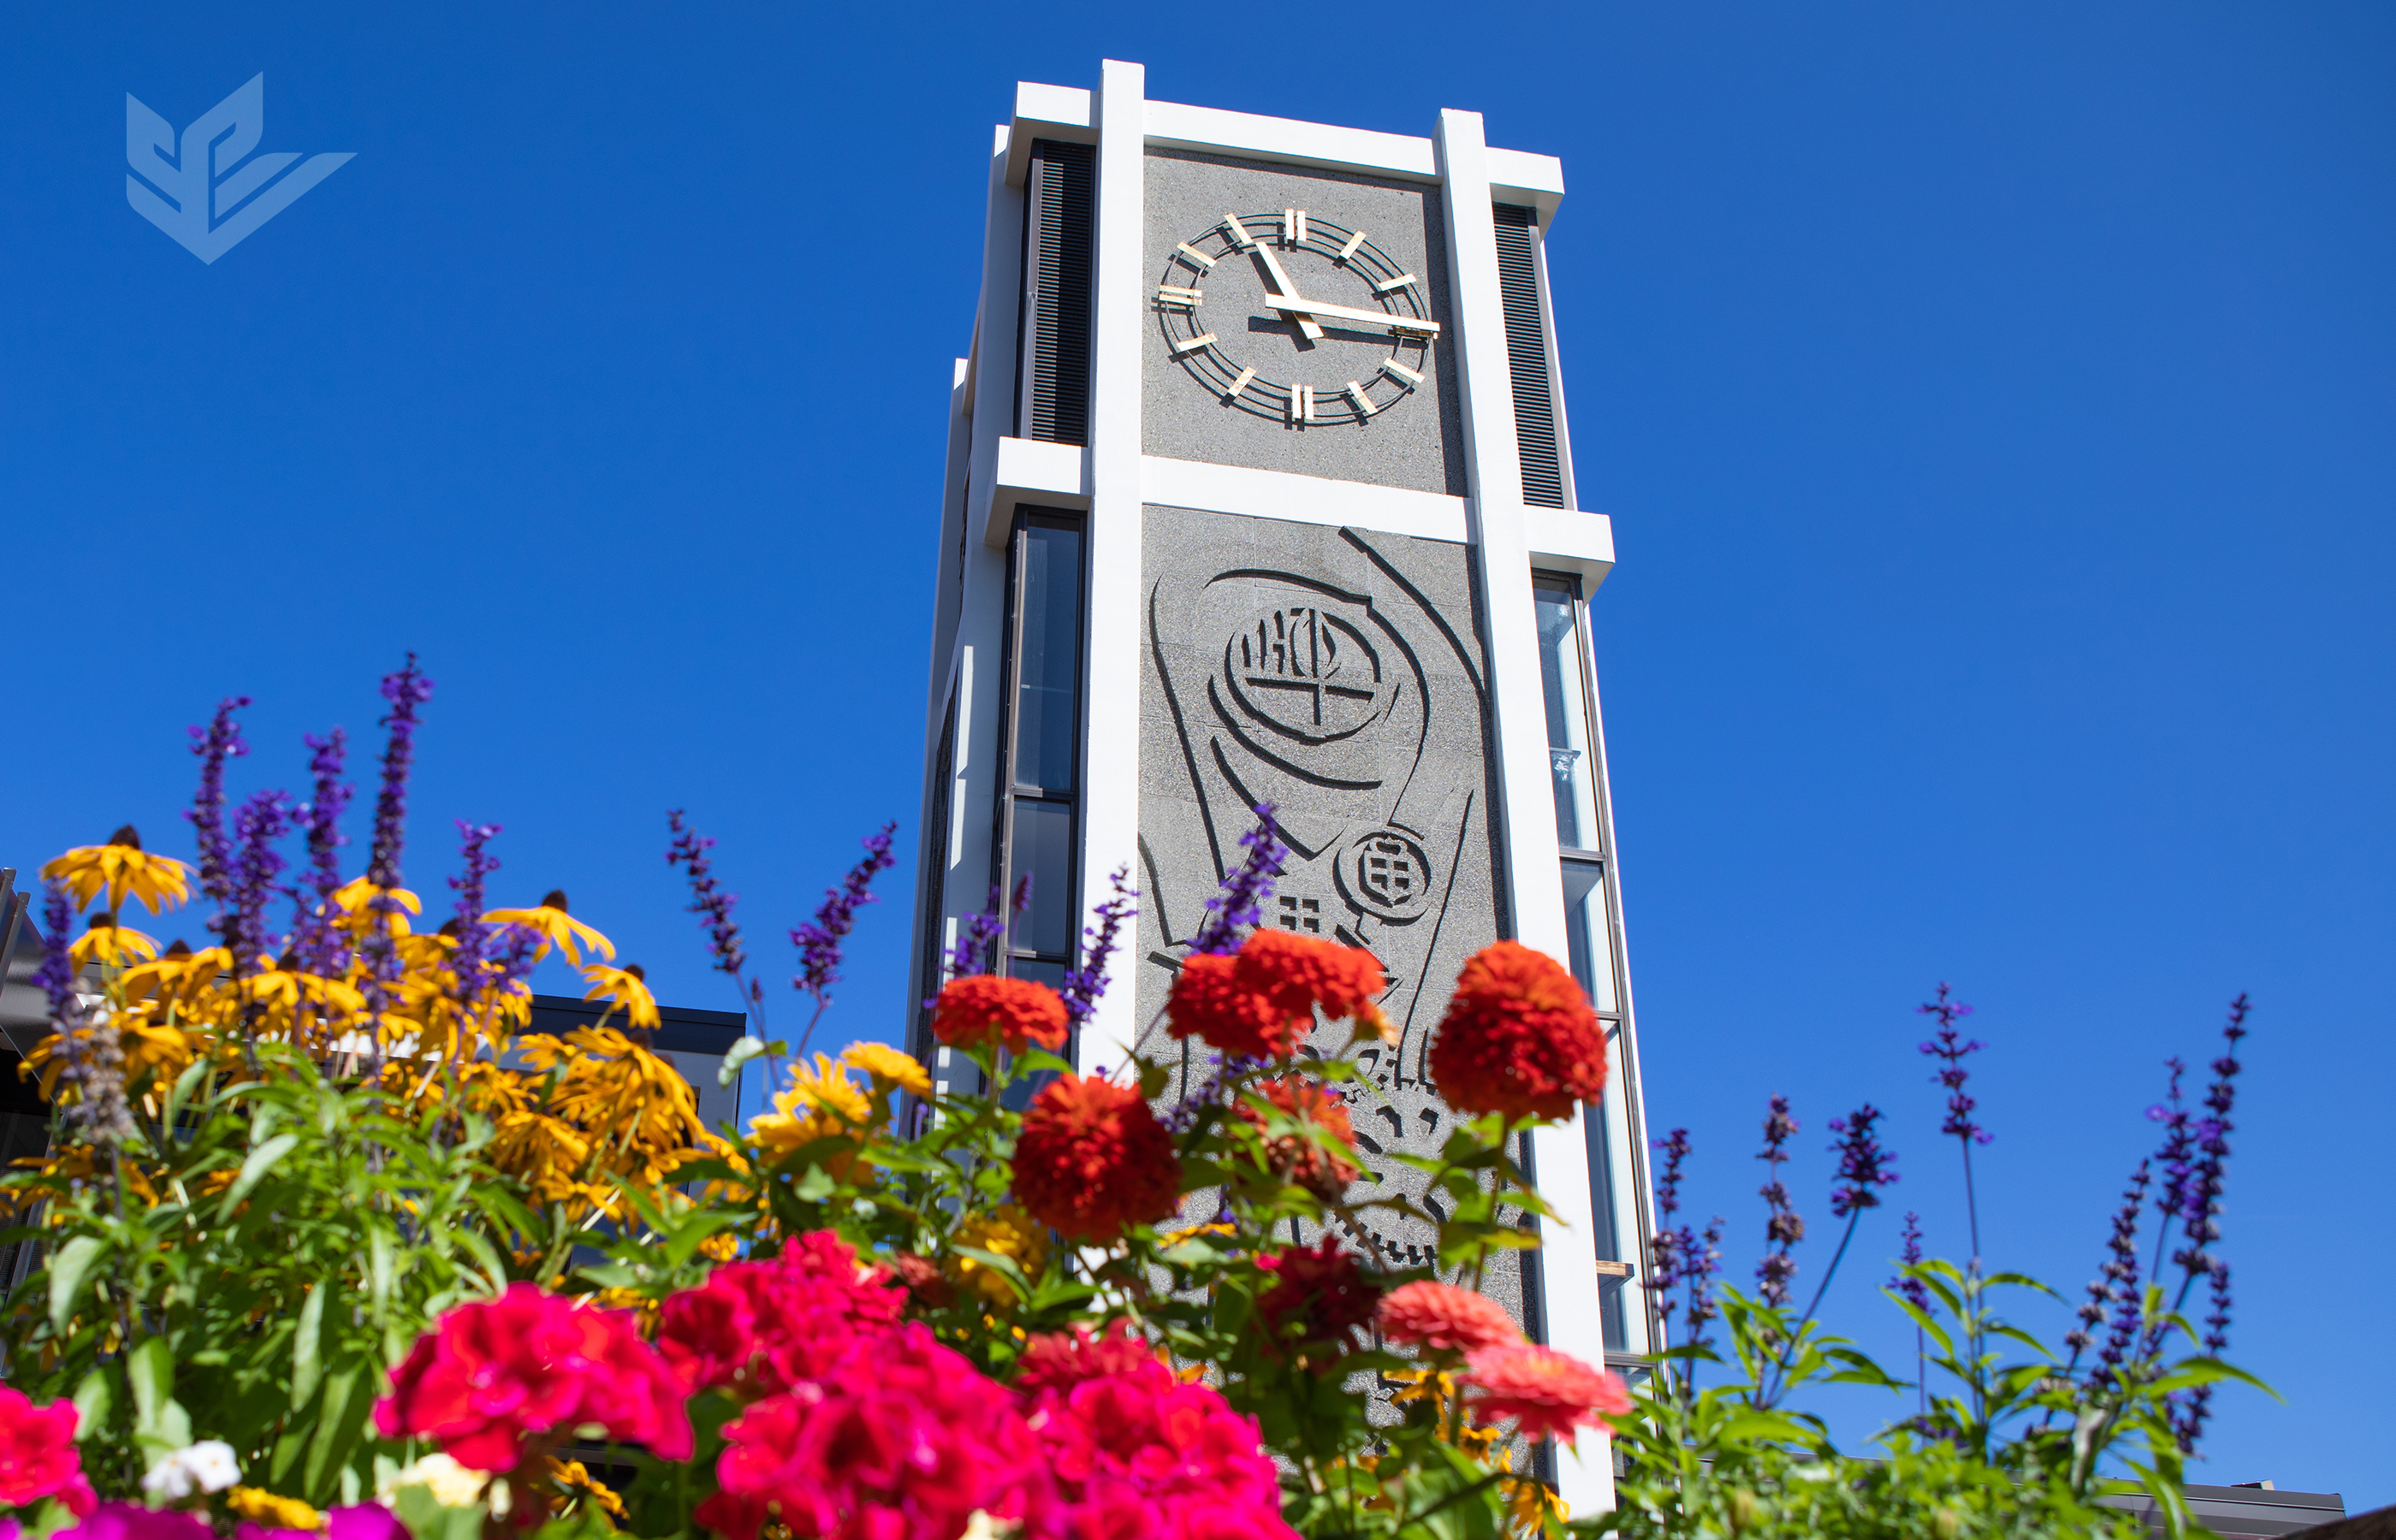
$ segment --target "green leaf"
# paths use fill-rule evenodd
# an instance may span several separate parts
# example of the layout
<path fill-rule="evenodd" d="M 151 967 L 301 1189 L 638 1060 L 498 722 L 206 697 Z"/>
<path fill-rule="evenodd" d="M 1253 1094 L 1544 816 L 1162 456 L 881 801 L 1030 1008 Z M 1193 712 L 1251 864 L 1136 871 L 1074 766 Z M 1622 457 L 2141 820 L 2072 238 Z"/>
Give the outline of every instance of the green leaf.
<path fill-rule="evenodd" d="M 975 1259 L 997 1272 L 1007 1281 L 1019 1298 L 1028 1300 L 1032 1293 L 1032 1286 L 1014 1261 L 999 1254 L 976 1247 L 959 1244 L 952 1248 L 956 1254 Z"/>
<path fill-rule="evenodd" d="M 126 1358 L 126 1369 L 135 1405 L 137 1434 L 155 1431 L 173 1391 L 174 1361 L 169 1343 L 163 1336 L 151 1336 L 139 1343 Z"/>
<path fill-rule="evenodd" d="M 295 1412 L 308 1404 L 322 1381 L 321 1337 L 326 1294 L 326 1283 L 321 1279 L 310 1287 L 300 1309 L 294 1338 L 289 1405 Z"/>
<path fill-rule="evenodd" d="M 73 1398 L 78 1411 L 77 1439 L 82 1441 L 102 1428 L 109 1419 L 113 1403 L 112 1384 L 104 1370 L 96 1368 L 87 1373 L 79 1384 Z"/>
<path fill-rule="evenodd" d="M 416 1540 L 480 1540 L 486 1508 L 482 1503 L 463 1507 L 446 1507 L 439 1504 L 428 1486 L 413 1485 L 399 1489 L 393 1495 L 393 1510 Z"/>
<path fill-rule="evenodd" d="M 768 1044 L 758 1037 L 745 1036 L 736 1042 L 725 1054 L 718 1069 L 717 1077 L 720 1087 L 730 1088 L 739 1077 L 741 1067 L 751 1059 L 768 1052 Z"/>
<path fill-rule="evenodd" d="M 822 1166 L 810 1163 L 805 1174 L 794 1186 L 794 1195 L 805 1201 L 819 1203 L 831 1196 L 837 1187 L 835 1180 Z"/>
<path fill-rule="evenodd" d="M 105 1243 L 98 1237 L 83 1234 L 66 1242 L 50 1267 L 48 1292 L 49 1318 L 53 1332 L 63 1334 L 90 1271 L 102 1251 Z"/>
<path fill-rule="evenodd" d="M 275 1135 L 254 1148 L 245 1160 L 235 1178 L 219 1206 L 219 1222 L 229 1220 L 239 1205 L 269 1173 L 273 1166 L 300 1142 L 299 1135 L 287 1133 Z"/>

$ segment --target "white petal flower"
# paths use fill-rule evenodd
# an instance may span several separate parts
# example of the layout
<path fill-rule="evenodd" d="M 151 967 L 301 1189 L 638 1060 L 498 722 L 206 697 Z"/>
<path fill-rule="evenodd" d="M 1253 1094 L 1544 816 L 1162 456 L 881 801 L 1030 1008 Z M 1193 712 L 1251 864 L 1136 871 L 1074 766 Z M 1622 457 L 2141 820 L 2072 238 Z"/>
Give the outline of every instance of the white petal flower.
<path fill-rule="evenodd" d="M 195 1493 L 216 1493 L 237 1484 L 242 1473 L 232 1447 L 222 1440 L 204 1440 L 166 1456 L 143 1477 L 141 1484 L 146 1494 L 175 1500 L 186 1499 Z"/>

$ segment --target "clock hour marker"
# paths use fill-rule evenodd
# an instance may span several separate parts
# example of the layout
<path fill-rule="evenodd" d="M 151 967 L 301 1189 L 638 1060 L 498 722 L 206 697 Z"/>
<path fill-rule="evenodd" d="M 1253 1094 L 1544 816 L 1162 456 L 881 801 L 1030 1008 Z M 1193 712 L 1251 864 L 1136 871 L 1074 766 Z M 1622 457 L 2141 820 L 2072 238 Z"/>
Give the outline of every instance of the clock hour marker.
<path fill-rule="evenodd" d="M 1226 399 L 1237 398 L 1242 395 L 1247 386 L 1255 378 L 1256 371 L 1252 366 L 1243 368 L 1225 392 Z"/>
<path fill-rule="evenodd" d="M 1370 417 L 1377 409 L 1357 381 L 1351 380 L 1346 383 L 1346 393 L 1354 404 L 1360 417 Z"/>
<path fill-rule="evenodd" d="M 1209 332 L 1197 335 L 1175 344 L 1170 350 L 1172 356 L 1178 357 L 1190 352 L 1197 351 L 1213 344 L 1217 339 L 1216 334 Z"/>
<path fill-rule="evenodd" d="M 1224 228 L 1236 249 L 1250 250 L 1256 246 L 1255 240 L 1236 214 L 1227 214 L 1224 222 Z"/>
<path fill-rule="evenodd" d="M 1178 243 L 1177 248 L 1178 252 L 1200 271 L 1210 270 L 1215 264 L 1216 259 L 1193 247 L 1186 243 Z"/>
<path fill-rule="evenodd" d="M 1292 424 L 1316 421 L 1314 392 L 1311 387 L 1297 385 L 1286 388 L 1289 392 L 1286 404 L 1287 420 Z"/>
<path fill-rule="evenodd" d="M 1366 237 L 1361 230 L 1352 234 L 1338 254 L 1338 260 L 1344 264 L 1351 259 Z"/>
<path fill-rule="evenodd" d="M 1388 294 L 1403 288 L 1414 285 L 1418 282 L 1414 274 L 1406 273 L 1386 282 L 1377 282 L 1372 285 L 1377 294 Z"/>
<path fill-rule="evenodd" d="M 1385 360 L 1380 366 L 1382 371 L 1403 381 L 1409 387 L 1419 386 L 1425 378 L 1419 373 L 1393 360 Z"/>
<path fill-rule="evenodd" d="M 1197 288 L 1165 285 L 1159 285 L 1156 297 L 1158 304 L 1193 310 L 1203 302 L 1203 292 Z"/>
<path fill-rule="evenodd" d="M 1285 246 L 1304 246 L 1308 240 L 1306 210 L 1301 209 L 1285 209 L 1284 213 L 1282 239 Z"/>

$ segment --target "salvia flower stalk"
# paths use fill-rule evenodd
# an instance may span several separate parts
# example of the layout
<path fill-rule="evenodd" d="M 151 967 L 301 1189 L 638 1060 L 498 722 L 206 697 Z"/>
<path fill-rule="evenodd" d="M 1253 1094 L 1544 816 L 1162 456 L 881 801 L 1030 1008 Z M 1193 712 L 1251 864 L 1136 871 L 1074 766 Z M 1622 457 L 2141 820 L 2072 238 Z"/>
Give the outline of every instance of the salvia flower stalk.
<path fill-rule="evenodd" d="M 1790 1284 L 1798 1268 L 1790 1248 L 1804 1239 L 1804 1222 L 1792 1205 L 1779 1169 L 1788 1160 L 1786 1142 L 1800 1131 L 1800 1124 L 1791 1113 L 1787 1096 L 1774 1094 L 1763 1129 L 1764 1146 L 1756 1158 L 1767 1162 L 1767 1181 L 1758 1193 L 1767 1202 L 1766 1251 L 1757 1268 L 1758 1296 L 1768 1305 L 1780 1308 L 1790 1303 Z"/>
<path fill-rule="evenodd" d="M 863 841 L 867 855 L 853 866 L 839 887 L 828 890 L 812 921 L 792 929 L 789 936 L 800 953 L 801 968 L 792 984 L 813 998 L 816 1008 L 800 1038 L 797 1053 L 804 1055 L 815 1027 L 832 1002 L 831 986 L 838 981 L 844 941 L 854 928 L 856 912 L 862 905 L 876 901 L 869 890 L 874 876 L 893 864 L 891 847 L 897 826 L 894 821 Z"/>

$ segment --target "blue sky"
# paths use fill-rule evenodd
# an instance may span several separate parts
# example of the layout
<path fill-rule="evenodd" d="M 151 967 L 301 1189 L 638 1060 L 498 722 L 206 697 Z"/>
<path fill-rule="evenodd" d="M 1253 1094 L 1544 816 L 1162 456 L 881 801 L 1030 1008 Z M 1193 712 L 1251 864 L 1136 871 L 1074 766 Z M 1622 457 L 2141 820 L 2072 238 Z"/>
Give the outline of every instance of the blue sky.
<path fill-rule="evenodd" d="M 1580 486 L 1614 520 L 1622 564 L 1599 594 L 1597 629 L 1651 1119 L 1693 1131 L 1695 1202 L 1730 1216 L 1729 1267 L 1744 1279 L 1763 1228 L 1750 1153 L 1768 1094 L 1795 1098 L 1813 1271 L 1828 1258 L 1826 1121 L 1866 1098 L 1883 1107 L 1933 1247 L 1962 1253 L 1962 1210 L 1911 1006 L 1945 977 L 1979 1008 L 1986 1250 L 2078 1295 L 2171 1053 L 2201 1060 L 2232 993 L 2256 1000 L 2225 1223 L 2240 1303 L 2233 1353 L 2287 1398 L 2227 1393 L 2200 1479 L 2344 1491 L 2352 1507 L 2392 1501 L 2388 1120 L 2396 822 L 2389 812 L 2396 505 L 2396 14 L 2376 6 L 1389 6 L 1322 17 L 1318 56 L 1261 49 L 1233 14 L 1076 8 L 60 7 L 17 14 L 0 66 L 7 304 L 0 317 L 0 521 L 11 617 L 0 862 L 24 868 L 127 819 L 181 849 L 182 729 L 225 693 L 257 697 L 239 787 L 299 782 L 303 730 L 372 731 L 375 679 L 413 646 L 437 682 L 415 795 L 416 885 L 438 893 L 459 816 L 504 823 L 502 898 L 560 886 L 680 1003 L 728 1006 L 661 855 L 669 805 L 713 833 L 758 953 L 787 973 L 781 941 L 880 821 L 898 817 L 911 871 L 944 399 L 974 305 L 987 141 L 1018 77 L 1089 85 L 1102 55 L 1146 60 L 1152 97 L 1421 134 L 1444 104 L 1484 110 L 1494 142 L 1562 155 L 1570 193 L 1549 246 Z M 125 93 L 181 126 L 263 70 L 267 150 L 349 150 L 358 158 L 210 268 L 134 215 L 121 193 Z M 888 1037 L 905 997 L 906 884 L 893 880 L 858 934 L 836 1029 Z M 1896 1224 L 1877 1215 L 1828 1311 L 1893 1360 L 1909 1348 L 1872 1294 Z M 891 302 L 870 312 L 835 297 L 864 276 Z"/>

